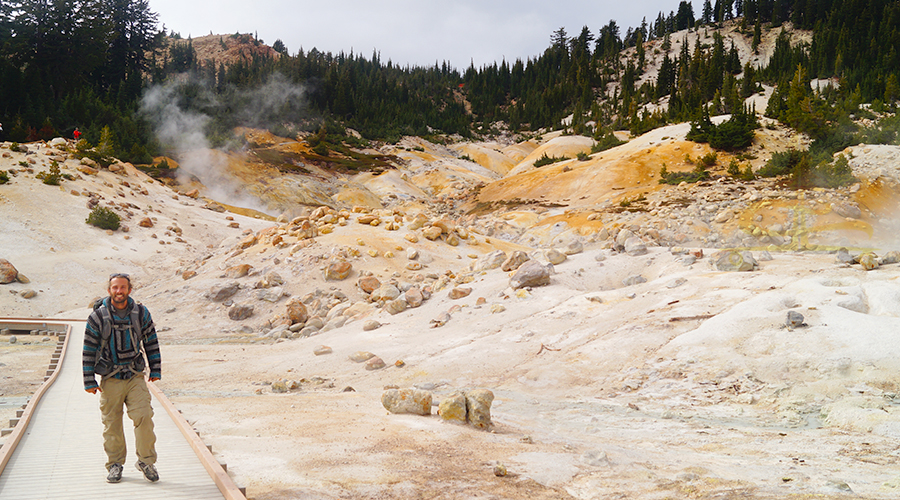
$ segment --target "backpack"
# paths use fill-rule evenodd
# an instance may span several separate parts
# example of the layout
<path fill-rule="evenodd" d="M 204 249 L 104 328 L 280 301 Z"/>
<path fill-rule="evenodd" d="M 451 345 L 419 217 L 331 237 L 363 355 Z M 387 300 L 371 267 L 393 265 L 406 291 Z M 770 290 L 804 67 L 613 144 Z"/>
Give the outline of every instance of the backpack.
<path fill-rule="evenodd" d="M 129 371 L 133 374 L 142 373 L 145 367 L 144 357 L 142 352 L 141 335 L 142 331 L 141 318 L 141 306 L 137 302 L 131 310 L 128 324 L 116 324 L 107 305 L 102 302 L 94 308 L 100 315 L 100 347 L 95 356 L 94 371 L 102 377 L 110 377 L 124 371 Z M 110 340 L 114 335 L 115 356 L 120 363 L 115 363 L 103 356 Z"/>

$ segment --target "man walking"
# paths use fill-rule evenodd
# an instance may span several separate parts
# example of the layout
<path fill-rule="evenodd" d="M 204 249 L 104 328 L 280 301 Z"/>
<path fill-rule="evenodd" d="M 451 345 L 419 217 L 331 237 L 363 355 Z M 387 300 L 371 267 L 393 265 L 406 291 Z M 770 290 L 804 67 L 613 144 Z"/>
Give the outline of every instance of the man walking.
<path fill-rule="evenodd" d="M 83 373 L 85 390 L 93 394 L 100 392 L 100 409 L 102 414 L 104 446 L 107 457 L 108 482 L 115 483 L 120 482 L 127 452 L 123 426 L 123 406 L 127 408 L 129 418 L 133 421 L 138 460 L 136 465 L 148 481 L 154 482 L 160 479 L 154 464 L 157 460 L 151 398 L 145 378 L 145 369 L 149 363 L 149 381 L 155 381 L 161 378 L 161 360 L 159 346 L 154 324 L 147 308 L 130 298 L 132 287 L 128 274 L 117 273 L 110 276 L 108 284 L 108 296 L 95 306 L 86 323 L 83 350 Z M 99 387 L 94 374 L 102 375 Z"/>

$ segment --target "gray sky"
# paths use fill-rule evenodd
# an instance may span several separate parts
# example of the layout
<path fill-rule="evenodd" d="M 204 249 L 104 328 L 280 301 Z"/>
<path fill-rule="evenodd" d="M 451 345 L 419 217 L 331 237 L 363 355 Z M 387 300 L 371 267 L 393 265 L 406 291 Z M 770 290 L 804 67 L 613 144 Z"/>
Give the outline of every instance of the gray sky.
<path fill-rule="evenodd" d="M 196 37 L 210 34 L 256 33 L 269 46 L 280 38 L 294 55 L 301 47 L 307 51 L 315 47 L 322 51 L 360 53 L 368 59 L 377 48 L 384 63 L 389 59 L 400 65 L 432 65 L 436 62 L 449 61 L 454 67 L 465 69 L 473 59 L 476 67 L 506 58 L 508 62 L 538 56 L 548 47 L 551 33 L 562 26 L 572 36 L 578 35 L 585 24 L 595 34 L 612 19 L 616 20 L 623 36 L 628 27 L 636 27 L 646 15 L 648 23 L 654 21 L 658 13 L 677 10 L 679 0 L 586 1 L 582 0 L 459 0 L 444 2 L 401 0 L 374 1 L 370 0 L 254 0 L 218 0 L 214 2 L 195 0 L 149 0 L 150 6 L 168 30 Z M 703 0 L 692 0 L 695 16 L 699 16 Z"/>

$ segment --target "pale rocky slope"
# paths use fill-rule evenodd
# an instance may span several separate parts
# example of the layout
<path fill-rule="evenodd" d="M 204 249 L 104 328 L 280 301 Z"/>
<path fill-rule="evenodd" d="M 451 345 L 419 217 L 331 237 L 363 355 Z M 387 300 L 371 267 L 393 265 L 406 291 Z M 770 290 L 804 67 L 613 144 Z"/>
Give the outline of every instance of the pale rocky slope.
<path fill-rule="evenodd" d="M 207 201 L 180 194 L 130 167 L 88 175 L 60 148 L 31 143 L 27 156 L 0 145 L 0 168 L 17 170 L 10 183 L 0 186 L 0 257 L 10 260 L 31 282 L 1 285 L 0 304 L 5 316 L 86 316 L 89 299 L 101 295 L 110 272 L 131 272 L 137 287 L 133 295 L 151 308 L 163 342 L 164 374 L 160 384 L 254 498 L 608 498 L 725 497 L 780 498 L 791 496 L 895 498 L 900 487 L 895 442 L 900 429 L 897 338 L 900 266 L 887 264 L 870 271 L 838 262 L 831 250 L 841 245 L 884 253 L 895 248 L 896 147 L 854 147 L 852 163 L 862 182 L 847 189 L 792 192 L 766 180 L 740 185 L 723 176 L 697 186 L 662 186 L 656 182 L 662 161 L 671 170 L 688 169 L 684 154 L 697 158 L 708 150 L 684 140 L 684 124 L 649 133 L 613 150 L 536 169 L 524 167 L 546 143 L 437 145 L 413 138 L 383 150 L 400 158 L 396 170 L 350 176 L 310 168 L 306 175 L 280 174 L 240 156 L 228 156 L 223 174 L 239 179 L 263 204 L 288 214 L 277 221 L 253 211 L 217 212 Z M 388 414 L 380 403 L 385 386 L 432 390 L 436 401 L 457 390 L 481 387 L 494 391 L 493 433 L 445 423 L 438 417 Z M 497 250 L 555 260 L 549 285 L 512 290 L 509 274 L 488 264 Z M 127 216 L 128 232 L 107 233 L 84 223 L 89 194 Z M 711 254 L 732 247 L 749 248 L 760 263 L 754 272 L 726 272 L 716 269 Z M 34 178 L 54 157 L 77 179 L 52 188 Z M 758 156 L 790 145 L 789 132 L 761 129 L 755 149 Z M 364 276 L 395 284 L 399 298 L 375 303 L 362 288 Z M 286 207 L 286 198 L 297 192 L 315 192 L 328 207 Z M 388 366 L 373 370 L 347 359 L 359 350 L 374 353 Z M 287 328 L 288 302 L 301 299 L 310 318 Z M 325 280 L 327 265 L 349 262 L 348 278 Z M 789 310 L 803 314 L 805 325 L 790 329 L 784 324 Z M 236 321 L 228 316 L 240 306 L 253 306 L 252 316 Z M 649 250 L 621 252 L 629 235 Z M 278 380 L 300 386 L 285 393 L 272 392 Z M 215 300 L 210 295 L 233 283 L 233 295 Z M 510 475 L 494 477 L 495 463 L 505 463 Z M 433 240 L 425 236 L 431 226 L 448 229 Z M 470 295 L 452 300 L 450 291 L 470 287 Z M 580 139 L 545 137 L 555 145 Z M 145 216 L 154 221 L 150 229 L 137 225 Z M 19 294 L 27 288 L 38 293 L 29 300 Z M 331 354 L 313 354 L 323 344 Z"/>

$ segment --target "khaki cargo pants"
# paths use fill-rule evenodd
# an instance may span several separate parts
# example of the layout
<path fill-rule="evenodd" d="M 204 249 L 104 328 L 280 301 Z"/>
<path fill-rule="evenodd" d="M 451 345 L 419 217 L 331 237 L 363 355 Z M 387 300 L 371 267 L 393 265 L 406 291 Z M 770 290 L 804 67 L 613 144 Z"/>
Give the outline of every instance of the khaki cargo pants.
<path fill-rule="evenodd" d="M 154 464 L 157 460 L 155 445 L 154 425 L 152 421 L 153 411 L 151 405 L 151 396 L 143 374 L 138 374 L 129 379 L 103 378 L 100 383 L 101 392 L 100 399 L 100 407 L 104 429 L 103 434 L 105 451 L 108 457 L 107 468 L 116 463 L 124 465 L 127 453 L 123 425 L 123 406 L 127 407 L 127 412 L 134 425 L 136 452 L 140 461 L 146 464 Z"/>

